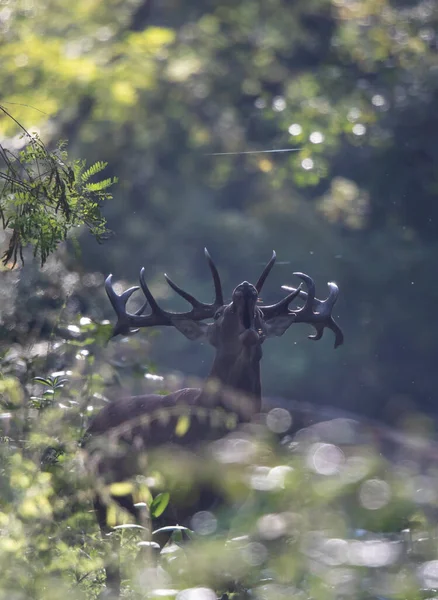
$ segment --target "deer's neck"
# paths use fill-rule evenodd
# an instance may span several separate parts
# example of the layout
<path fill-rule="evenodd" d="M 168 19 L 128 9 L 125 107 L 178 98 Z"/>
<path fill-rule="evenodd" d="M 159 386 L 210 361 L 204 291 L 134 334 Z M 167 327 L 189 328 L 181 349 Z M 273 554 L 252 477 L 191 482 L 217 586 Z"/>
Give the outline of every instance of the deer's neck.
<path fill-rule="evenodd" d="M 203 395 L 207 395 L 213 398 L 220 398 L 221 403 L 230 409 L 234 409 L 241 414 L 242 418 L 246 420 L 261 410 L 261 384 L 260 373 L 261 347 L 247 348 L 237 355 L 224 355 L 218 354 L 215 359 L 203 390 Z"/>

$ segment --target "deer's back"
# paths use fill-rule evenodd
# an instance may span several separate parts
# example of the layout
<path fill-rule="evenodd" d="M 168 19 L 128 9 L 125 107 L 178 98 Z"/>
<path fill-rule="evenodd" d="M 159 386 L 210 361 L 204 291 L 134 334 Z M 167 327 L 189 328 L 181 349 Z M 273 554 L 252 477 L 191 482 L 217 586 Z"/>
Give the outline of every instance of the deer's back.
<path fill-rule="evenodd" d="M 95 436 L 96 435 L 109 434 L 115 431 L 120 430 L 131 425 L 135 426 L 139 424 L 141 420 L 148 416 L 154 420 L 160 419 L 164 421 L 164 413 L 166 412 L 170 415 L 174 407 L 180 407 L 185 406 L 189 407 L 197 404 L 199 400 L 201 390 L 192 388 L 187 388 L 165 395 L 151 394 L 117 399 L 110 402 L 93 418 L 87 430 L 87 434 Z"/>
<path fill-rule="evenodd" d="M 165 396 L 157 395 L 149 395 L 123 398 L 110 402 L 92 419 L 86 434 L 83 447 L 91 456 L 91 460 L 100 475 L 105 475 L 105 479 L 114 480 L 134 474 L 138 468 L 137 456 L 147 451 L 166 446 L 180 446 L 196 451 L 206 443 L 224 436 L 238 424 L 238 417 L 233 413 L 217 405 L 212 406 L 200 389 L 186 388 Z"/>

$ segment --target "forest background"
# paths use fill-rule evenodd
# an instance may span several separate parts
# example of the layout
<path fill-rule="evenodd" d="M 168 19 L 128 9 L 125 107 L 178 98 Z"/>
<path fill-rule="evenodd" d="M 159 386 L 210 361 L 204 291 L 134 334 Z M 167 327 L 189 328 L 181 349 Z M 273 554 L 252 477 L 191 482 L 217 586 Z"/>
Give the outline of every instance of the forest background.
<path fill-rule="evenodd" d="M 263 369 L 264 395 L 331 406 L 396 422 L 416 409 L 435 415 L 438 287 L 435 283 L 437 258 L 438 122 L 436 107 L 438 98 L 437 7 L 433 1 L 388 0 L 206 1 L 121 1 L 0 0 L 0 102 L 16 120 L 54 149 L 60 140 L 67 140 L 70 158 L 108 162 L 103 176 L 120 180 L 111 190 L 114 197 L 100 207 L 113 235 L 100 246 L 88 232 L 77 228 L 41 268 L 29 249 L 24 266 L 5 264 L 0 278 L 0 343 L 4 359 L 20 375 L 20 361 L 39 357 L 39 375 L 64 367 L 62 351 L 48 361 L 48 349 L 59 331 L 75 336 L 65 325 L 78 325 L 80 317 L 114 320 L 103 290 L 104 276 L 111 272 L 123 286 L 134 283 L 143 264 L 155 295 L 166 308 L 185 308 L 164 283 L 163 271 L 202 300 L 211 297 L 211 285 L 202 250 L 207 246 L 220 271 L 227 294 L 243 279 L 254 281 L 274 248 L 279 258 L 262 300 L 269 302 L 281 298 L 281 284 L 297 285 L 292 271 L 305 271 L 316 279 L 318 297 L 326 297 L 328 280 L 337 281 L 341 291 L 335 313 L 345 332 L 346 344 L 334 353 L 330 334 L 316 345 L 306 340 L 305 326 L 294 327 L 283 338 L 266 342 Z M 165 330 L 158 335 L 143 332 L 128 345 L 112 341 L 114 358 L 125 365 L 127 392 L 141 390 L 145 370 L 205 375 L 212 356 L 210 349 L 188 341 L 176 331 Z M 17 152 L 27 143 L 16 124 L 4 114 L 0 116 L 1 144 Z M 10 233 L 0 234 L 6 250 Z M 265 153 L 286 148 L 297 151 Z"/>
<path fill-rule="evenodd" d="M 186 311 L 186 304 L 167 287 L 163 272 L 204 302 L 212 296 L 211 278 L 202 252 L 205 245 L 218 266 L 227 298 L 242 279 L 254 282 L 275 249 L 279 258 L 262 293 L 266 304 L 282 298 L 284 284 L 297 285 L 296 270 L 314 277 L 319 298 L 327 297 L 327 281 L 336 281 L 341 291 L 334 313 L 345 334 L 345 344 L 334 351 L 330 330 L 318 343 L 307 341 L 307 325 L 292 326 L 282 338 L 265 341 L 262 368 L 264 396 L 292 411 L 292 427 L 302 407 L 312 423 L 348 412 L 385 421 L 399 430 L 342 419 L 303 429 L 278 446 L 272 438 L 244 440 L 251 452 L 209 469 L 231 501 L 208 534 L 191 531 L 197 542 L 179 548 L 176 534 L 172 552 L 160 554 L 160 570 L 134 560 L 141 547 L 137 528 L 111 531 L 121 537 L 125 598 L 156 597 L 183 600 L 224 598 L 231 578 L 258 600 L 289 598 L 418 600 L 438 595 L 437 519 L 438 487 L 435 435 L 437 381 L 438 143 L 438 4 L 432 0 L 161 0 L 0 0 L 0 221 L 0 250 L 4 253 L 0 279 L 0 600 L 96 599 L 103 589 L 108 540 L 100 537 L 92 510 L 93 485 L 81 470 L 79 447 L 92 413 L 111 398 L 175 384 L 174 372 L 204 378 L 212 360 L 212 349 L 190 341 L 170 328 L 109 340 L 115 317 L 104 291 L 104 276 L 113 272 L 118 291 L 136 283 L 141 266 L 161 306 Z M 176 452 L 166 464 L 190 487 L 193 475 Z M 164 498 L 146 496 L 150 512 Z"/>

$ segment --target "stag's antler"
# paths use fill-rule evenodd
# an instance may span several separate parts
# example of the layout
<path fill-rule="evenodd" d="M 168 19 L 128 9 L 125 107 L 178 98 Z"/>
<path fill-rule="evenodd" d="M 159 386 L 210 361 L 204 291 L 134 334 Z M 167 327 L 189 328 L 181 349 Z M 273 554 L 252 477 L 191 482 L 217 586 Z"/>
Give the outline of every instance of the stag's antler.
<path fill-rule="evenodd" d="M 258 280 L 255 286 L 256 289 L 259 294 L 267 277 L 269 274 L 276 260 L 276 253 L 277 252 L 273 251 L 272 257 L 265 267 Z"/>
<path fill-rule="evenodd" d="M 290 324 L 301 322 L 311 324 L 317 332 L 313 335 L 309 336 L 310 339 L 317 340 L 321 338 L 326 327 L 332 330 L 335 335 L 335 349 L 343 343 L 344 337 L 340 328 L 335 321 L 332 315 L 333 307 L 337 299 L 339 292 L 338 286 L 333 282 L 328 282 L 329 292 L 328 297 L 324 300 L 320 300 L 315 297 L 315 283 L 311 277 L 303 273 L 295 272 L 294 274 L 303 280 L 307 288 L 307 292 L 301 289 L 301 285 L 297 288 L 286 286 L 282 286 L 282 288 L 291 292 L 290 294 L 276 304 L 268 306 L 258 306 L 262 312 L 265 322 L 269 323 L 269 320 L 278 317 L 283 316 L 290 319 Z M 289 308 L 290 303 L 298 296 L 304 299 L 305 303 L 303 307 L 293 310 Z"/>
<path fill-rule="evenodd" d="M 108 276 L 105 282 L 105 290 L 118 318 L 113 335 L 135 333 L 140 328 L 161 325 L 172 326 L 175 321 L 187 319 L 194 321 L 199 321 L 213 317 L 218 308 L 224 304 L 220 277 L 211 257 L 205 247 L 205 253 L 213 279 L 215 292 L 215 299 L 213 303 L 209 304 L 201 302 L 178 286 L 165 274 L 166 280 L 170 287 L 192 305 L 192 310 L 182 313 L 177 313 L 166 311 L 159 306 L 147 285 L 145 279 L 145 268 L 140 269 L 140 287 L 136 286 L 130 288 L 119 295 L 115 292 L 112 282 L 112 275 Z M 141 288 L 147 300 L 140 309 L 133 313 L 127 312 L 127 303 L 132 294 Z M 152 313 L 147 315 L 143 314 L 149 304 Z"/>

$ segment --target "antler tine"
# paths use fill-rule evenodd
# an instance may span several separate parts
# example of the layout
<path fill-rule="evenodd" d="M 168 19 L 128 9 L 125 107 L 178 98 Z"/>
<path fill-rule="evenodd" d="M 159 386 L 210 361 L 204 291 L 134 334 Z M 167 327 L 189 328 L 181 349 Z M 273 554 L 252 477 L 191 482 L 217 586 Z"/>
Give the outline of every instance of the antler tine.
<path fill-rule="evenodd" d="M 305 301 L 305 308 L 309 307 L 311 311 L 315 300 L 316 287 L 314 281 L 311 277 L 306 274 L 299 272 L 295 272 L 292 274 L 303 280 L 306 285 L 307 289 Z"/>
<path fill-rule="evenodd" d="M 202 303 L 193 296 L 181 288 L 170 279 L 167 274 L 163 274 L 166 280 L 169 285 L 175 292 L 181 296 L 187 301 L 194 307 L 201 307 Z"/>
<path fill-rule="evenodd" d="M 297 288 L 289 286 L 282 286 L 282 288 L 291 292 L 282 300 L 274 305 L 263 307 L 259 307 L 262 311 L 266 321 L 282 314 L 291 318 L 290 324 L 301 322 L 311 324 L 317 333 L 310 335 L 308 339 L 320 340 L 326 327 L 332 330 L 335 335 L 335 342 L 334 347 L 336 348 L 342 344 L 344 337 L 342 331 L 335 321 L 331 314 L 339 293 L 338 286 L 332 282 L 328 282 L 329 290 L 329 296 L 324 300 L 320 300 L 315 297 L 315 284 L 313 279 L 304 273 L 296 272 L 293 274 L 297 276 L 306 284 L 307 291 L 301 290 L 301 285 Z M 288 308 L 291 301 L 298 296 L 306 301 L 304 306 L 296 310 L 292 310 Z"/>
<path fill-rule="evenodd" d="M 164 274 L 166 281 L 173 290 L 187 301 L 195 308 L 205 309 L 207 307 L 213 307 L 217 308 L 224 304 L 221 283 L 219 274 L 207 249 L 205 247 L 204 252 L 206 257 L 213 277 L 215 292 L 215 299 L 212 305 L 206 304 L 199 301 L 193 296 L 174 283 L 167 274 Z"/>
<path fill-rule="evenodd" d="M 105 289 L 109 299 L 116 313 L 117 318 L 117 322 L 114 328 L 113 336 L 120 334 L 125 335 L 129 335 L 137 332 L 139 327 L 146 327 L 156 325 L 171 325 L 172 323 L 169 317 L 157 304 L 149 290 L 144 280 L 144 270 L 142 269 L 140 276 L 140 281 L 141 287 L 147 299 L 142 306 L 133 314 L 128 312 L 126 307 L 129 299 L 135 291 L 141 289 L 137 286 L 132 287 L 118 295 L 115 291 L 112 282 L 112 275 L 108 276 L 105 281 Z M 150 315 L 142 315 L 149 303 L 152 311 Z"/>
<path fill-rule="evenodd" d="M 323 308 L 319 311 L 321 313 L 325 312 L 327 319 L 325 326 L 332 330 L 335 335 L 335 348 L 342 344 L 344 340 L 343 332 L 337 324 L 331 314 L 333 307 L 337 300 L 339 293 L 339 289 L 336 283 L 332 282 L 328 282 L 329 291 L 329 295 L 325 301 L 319 301 L 320 304 L 323 304 Z"/>
<path fill-rule="evenodd" d="M 148 301 L 146 299 L 144 303 L 134 314 L 136 316 L 142 315 L 146 309 L 148 305 Z M 126 331 L 125 335 L 131 335 L 136 333 L 139 331 L 139 327 L 135 329 L 130 329 L 127 333 Z M 112 337 L 116 336 L 117 334 L 118 333 L 114 332 Z M 139 287 L 135 286 L 138 291 Z"/>
<path fill-rule="evenodd" d="M 214 306 L 219 307 L 225 304 L 224 302 L 220 277 L 216 267 L 207 249 L 208 248 L 204 248 L 204 253 L 208 263 L 213 279 L 215 291 L 215 297 Z"/>
<path fill-rule="evenodd" d="M 260 293 L 265 281 L 271 270 L 276 260 L 276 253 L 274 250 L 272 256 L 268 263 L 265 267 L 257 282 L 255 286 L 257 290 L 258 293 Z"/>
<path fill-rule="evenodd" d="M 133 293 L 139 289 L 138 285 L 125 290 L 120 296 L 116 293 L 113 287 L 112 282 L 113 275 L 109 274 L 105 280 L 105 290 L 110 301 L 118 317 L 123 310 L 126 306 L 126 303 Z"/>
<path fill-rule="evenodd" d="M 117 322 L 113 332 L 113 337 L 122 333 L 126 335 L 136 332 L 131 330 L 127 317 L 126 308 L 127 303 L 132 294 L 140 288 L 135 286 L 125 290 L 122 294 L 118 295 L 115 291 L 112 284 L 112 274 L 109 274 L 105 281 L 105 290 L 112 306 L 113 306 L 117 316 Z M 147 303 L 145 303 L 140 310 L 142 312 L 146 309 Z M 141 314 L 137 311 L 137 313 Z"/>
<path fill-rule="evenodd" d="M 173 326 L 176 321 L 192 320 L 197 321 L 212 318 L 219 307 L 223 305 L 223 298 L 221 284 L 218 272 L 209 254 L 205 251 L 213 277 L 215 290 L 215 301 L 211 304 L 202 303 L 193 296 L 186 292 L 165 275 L 166 280 L 170 287 L 192 305 L 192 310 L 181 313 L 175 313 L 166 311 L 160 307 L 151 292 L 145 280 L 145 268 L 141 269 L 139 278 L 140 286 L 130 288 L 119 295 L 115 291 L 112 284 L 112 275 L 108 276 L 105 282 L 105 288 L 110 301 L 117 315 L 117 321 L 113 335 L 122 334 L 126 335 L 134 333 L 140 328 L 161 325 Z M 146 299 L 144 303 L 134 314 L 127 311 L 127 303 L 132 294 L 141 288 Z M 143 314 L 149 304 L 151 313 Z"/>
<path fill-rule="evenodd" d="M 263 306 L 259 307 L 262 311 L 265 319 L 272 319 L 274 316 L 287 315 L 291 314 L 288 308 L 290 303 L 300 294 L 301 290 L 301 285 L 297 288 L 292 289 L 291 293 L 277 303 L 273 305 L 267 306 Z"/>
<path fill-rule="evenodd" d="M 212 317 L 217 307 L 214 305 L 206 304 L 199 301 L 193 296 L 187 292 L 186 292 L 176 284 L 165 274 L 165 278 L 170 287 L 192 305 L 192 310 L 182 313 L 175 313 L 166 311 L 160 308 L 149 289 L 144 278 L 144 267 L 140 273 L 140 285 L 151 307 L 152 314 L 167 319 L 168 323 L 159 323 L 173 325 L 175 320 L 186 319 L 200 320 Z"/>
<path fill-rule="evenodd" d="M 150 306 L 153 313 L 164 313 L 157 303 L 155 299 L 149 289 L 145 280 L 145 269 L 143 266 L 140 271 L 139 278 L 141 288 Z"/>
<path fill-rule="evenodd" d="M 332 282 L 327 282 L 330 289 L 329 296 L 324 302 L 332 308 L 337 299 L 339 293 L 339 289 L 336 283 Z M 307 292 L 301 289 L 301 285 L 297 288 L 290 286 L 286 285 L 282 285 L 281 288 L 288 291 L 292 293 L 298 291 L 299 293 L 299 297 L 306 300 L 308 296 Z M 317 304 L 323 302 L 318 299 L 314 297 L 314 300 Z M 294 273 L 294 275 L 299 275 L 298 273 Z"/>
<path fill-rule="evenodd" d="M 141 315 L 143 314 L 146 309 L 148 305 L 148 301 L 146 299 L 145 301 L 141 308 L 136 311 L 135 314 L 136 316 Z"/>
<path fill-rule="evenodd" d="M 292 311 L 296 315 L 294 323 L 303 322 L 308 323 L 312 325 L 316 331 L 315 335 L 310 335 L 308 339 L 319 340 L 322 336 L 326 327 L 332 330 L 335 335 L 335 342 L 334 347 L 336 348 L 343 343 L 343 333 L 333 318 L 331 313 L 338 296 L 339 292 L 338 286 L 332 282 L 328 282 L 329 292 L 329 296 L 324 300 L 315 299 L 315 285 L 313 279 L 307 275 L 302 273 L 296 272 L 294 274 L 304 281 L 307 287 L 307 292 L 304 305 L 302 308 Z"/>
<path fill-rule="evenodd" d="M 281 288 L 282 289 L 293 292 L 294 291 L 299 290 L 299 297 L 305 300 L 307 297 L 307 292 L 301 289 L 301 283 L 300 286 L 297 288 L 292 287 L 294 286 L 282 285 Z"/>

